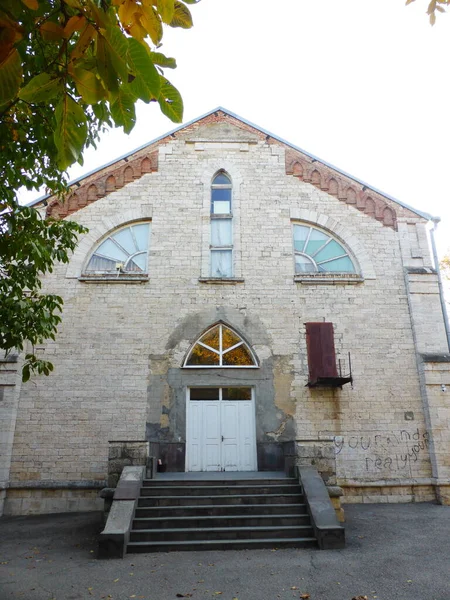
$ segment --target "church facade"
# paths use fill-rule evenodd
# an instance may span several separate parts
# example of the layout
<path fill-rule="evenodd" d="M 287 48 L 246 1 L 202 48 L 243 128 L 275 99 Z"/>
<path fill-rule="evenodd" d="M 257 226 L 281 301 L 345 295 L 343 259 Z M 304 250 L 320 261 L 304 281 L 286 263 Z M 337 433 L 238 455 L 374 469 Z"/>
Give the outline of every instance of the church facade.
<path fill-rule="evenodd" d="M 437 278 L 430 252 L 427 230 L 432 217 L 397 201 L 220 107 L 77 181 L 64 204 L 53 198 L 37 203 L 44 215 L 74 220 L 87 227 L 68 265 L 59 265 L 44 279 L 44 290 L 64 297 L 64 309 L 57 339 L 36 350 L 56 367 L 51 375 L 20 383 L 21 356 L 0 361 L 0 507 L 5 515 L 99 509 L 98 491 L 107 484 L 108 459 L 115 444 L 145 445 L 166 471 L 283 471 L 287 456 L 297 464 L 315 464 L 328 483 L 342 487 L 345 502 L 393 502 L 431 500 L 450 504 L 450 361 Z"/>

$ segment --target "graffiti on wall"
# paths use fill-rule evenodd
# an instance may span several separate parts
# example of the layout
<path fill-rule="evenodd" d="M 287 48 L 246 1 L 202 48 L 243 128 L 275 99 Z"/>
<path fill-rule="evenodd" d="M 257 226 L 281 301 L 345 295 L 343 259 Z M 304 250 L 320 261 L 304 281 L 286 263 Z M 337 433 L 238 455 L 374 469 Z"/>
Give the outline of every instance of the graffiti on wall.
<path fill-rule="evenodd" d="M 420 460 L 428 460 L 429 437 L 427 432 L 416 429 L 410 431 L 406 430 L 392 431 L 384 433 L 378 431 L 353 433 L 343 436 L 334 436 L 335 456 L 345 455 L 346 459 L 357 459 L 366 473 L 389 472 L 410 472 Z"/>

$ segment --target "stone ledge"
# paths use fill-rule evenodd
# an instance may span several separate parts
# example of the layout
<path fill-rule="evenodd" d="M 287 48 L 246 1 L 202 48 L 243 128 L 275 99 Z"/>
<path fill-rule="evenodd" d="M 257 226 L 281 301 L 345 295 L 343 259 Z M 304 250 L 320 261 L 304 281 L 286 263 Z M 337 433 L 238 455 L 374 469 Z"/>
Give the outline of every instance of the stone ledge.
<path fill-rule="evenodd" d="M 426 363 L 446 363 L 450 362 L 450 354 L 448 353 L 421 353 L 420 356 L 423 362 Z"/>
<path fill-rule="evenodd" d="M 141 276 L 121 275 L 117 276 L 111 275 L 112 276 L 106 275 L 104 276 L 100 275 L 95 276 L 84 276 L 78 277 L 78 281 L 85 283 L 90 283 L 127 284 L 145 283 L 149 281 L 149 276 Z"/>
<path fill-rule="evenodd" d="M 308 274 L 310 275 L 294 275 L 294 282 L 303 284 L 322 285 L 346 285 L 359 284 L 364 282 L 364 278 L 358 275 L 357 276 L 343 275 L 334 274 L 332 275 L 325 275 L 321 273 L 316 275 Z"/>
<path fill-rule="evenodd" d="M 224 285 L 234 285 L 240 283 L 244 283 L 245 279 L 243 278 L 224 278 L 206 277 L 202 277 L 198 279 L 199 283 L 204 283 Z"/>
<path fill-rule="evenodd" d="M 61 489 L 67 489 L 71 490 L 78 489 L 100 489 L 104 488 L 106 484 L 106 480 L 62 481 L 38 480 L 24 480 L 26 481 L 7 482 L 5 486 L 6 489 Z"/>
<path fill-rule="evenodd" d="M 405 271 L 409 274 L 430 274 L 435 275 L 438 273 L 435 269 L 423 267 L 405 267 Z"/>

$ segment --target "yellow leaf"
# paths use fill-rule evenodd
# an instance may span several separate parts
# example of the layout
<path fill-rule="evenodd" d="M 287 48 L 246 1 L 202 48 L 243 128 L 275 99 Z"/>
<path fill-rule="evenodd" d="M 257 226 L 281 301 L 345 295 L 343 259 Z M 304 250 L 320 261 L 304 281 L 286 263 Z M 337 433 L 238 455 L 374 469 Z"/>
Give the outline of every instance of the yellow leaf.
<path fill-rule="evenodd" d="M 160 43 L 163 34 L 163 30 L 161 20 L 158 14 L 153 7 L 143 4 L 141 8 L 140 22 L 147 32 L 151 39 L 154 44 L 157 45 Z"/>
<path fill-rule="evenodd" d="M 126 28 L 135 21 L 134 15 L 139 10 L 134 0 L 126 0 L 119 6 L 118 12 L 119 18 L 122 24 Z"/>
<path fill-rule="evenodd" d="M 29 9 L 33 10 L 37 10 L 39 7 L 38 1 L 36 0 L 22 0 L 23 4 L 25 4 Z"/>
<path fill-rule="evenodd" d="M 48 22 L 43 23 L 39 29 L 44 40 L 51 41 L 63 40 L 66 36 L 63 28 L 55 23 L 50 21 L 46 21 Z"/>
<path fill-rule="evenodd" d="M 93 26 L 88 23 L 80 35 L 80 36 L 74 48 L 71 53 L 70 58 L 70 62 L 74 62 L 82 56 L 83 56 L 86 50 L 91 42 L 97 35 L 97 33 Z"/>
<path fill-rule="evenodd" d="M 115 583 L 119 581 L 119 578 L 118 578 L 114 580 L 114 584 Z"/>
<path fill-rule="evenodd" d="M 146 28 L 141 24 L 140 19 L 143 15 L 140 13 L 134 13 L 134 20 L 132 24 L 127 28 L 127 32 L 134 38 L 139 41 L 143 41 L 148 34 Z"/>
<path fill-rule="evenodd" d="M 69 38 L 75 31 L 80 31 L 85 26 L 86 22 L 86 18 L 81 15 L 74 15 L 69 19 L 64 28 L 65 37 Z"/>

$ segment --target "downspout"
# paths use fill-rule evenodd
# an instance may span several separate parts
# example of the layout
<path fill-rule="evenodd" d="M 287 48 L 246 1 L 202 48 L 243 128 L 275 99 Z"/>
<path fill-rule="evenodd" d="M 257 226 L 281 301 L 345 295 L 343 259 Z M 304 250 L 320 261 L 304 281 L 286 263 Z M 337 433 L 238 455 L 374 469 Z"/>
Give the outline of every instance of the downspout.
<path fill-rule="evenodd" d="M 434 218 L 436 219 L 432 219 L 434 226 L 430 231 L 430 235 L 433 257 L 438 278 L 438 284 L 441 306 L 446 334 L 448 351 L 450 352 L 450 326 L 445 301 L 442 280 L 438 257 L 437 253 L 435 240 L 434 233 L 440 220 L 439 218 Z"/>

